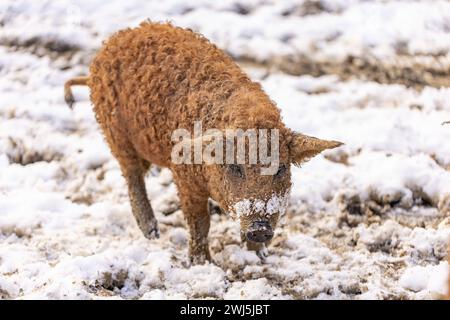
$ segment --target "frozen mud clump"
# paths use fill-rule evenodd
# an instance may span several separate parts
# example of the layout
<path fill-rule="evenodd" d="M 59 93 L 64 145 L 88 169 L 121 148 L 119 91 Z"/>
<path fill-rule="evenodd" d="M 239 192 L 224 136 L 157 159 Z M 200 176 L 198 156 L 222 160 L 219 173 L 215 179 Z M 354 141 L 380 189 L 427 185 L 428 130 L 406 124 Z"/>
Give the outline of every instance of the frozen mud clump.
<path fill-rule="evenodd" d="M 9 137 L 8 142 L 8 146 L 6 154 L 10 163 L 14 163 L 22 165 L 26 165 L 42 161 L 49 162 L 56 160 L 60 160 L 62 158 L 62 154 L 55 150 L 46 149 L 40 150 L 36 149 L 32 146 L 28 146 L 23 140 Z"/>

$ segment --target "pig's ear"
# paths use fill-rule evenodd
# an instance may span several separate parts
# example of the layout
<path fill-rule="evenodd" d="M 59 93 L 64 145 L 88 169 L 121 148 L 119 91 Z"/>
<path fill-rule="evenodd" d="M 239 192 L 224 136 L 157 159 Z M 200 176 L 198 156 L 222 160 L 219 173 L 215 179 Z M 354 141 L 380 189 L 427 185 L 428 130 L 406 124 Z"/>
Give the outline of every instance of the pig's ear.
<path fill-rule="evenodd" d="M 293 133 L 293 138 L 290 145 L 290 152 L 291 162 L 296 165 L 300 165 L 302 163 L 307 161 L 311 158 L 317 155 L 324 150 L 329 149 L 335 148 L 344 144 L 337 141 L 323 140 L 313 137 L 305 135 L 298 133 Z"/>

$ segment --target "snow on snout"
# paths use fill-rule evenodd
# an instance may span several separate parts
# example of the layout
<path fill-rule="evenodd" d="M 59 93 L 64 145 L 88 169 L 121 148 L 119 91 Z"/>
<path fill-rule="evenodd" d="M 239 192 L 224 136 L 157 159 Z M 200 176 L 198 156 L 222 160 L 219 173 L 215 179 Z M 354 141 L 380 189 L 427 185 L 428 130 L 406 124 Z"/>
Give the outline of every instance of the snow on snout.
<path fill-rule="evenodd" d="M 267 200 L 257 199 L 245 199 L 241 200 L 230 206 L 229 210 L 233 219 L 237 219 L 243 217 L 248 216 L 252 214 L 257 214 L 261 217 L 269 217 L 274 214 L 278 213 L 282 216 L 286 211 L 287 204 L 289 197 L 289 192 L 284 194 L 279 194 L 273 193 L 271 197 Z"/>

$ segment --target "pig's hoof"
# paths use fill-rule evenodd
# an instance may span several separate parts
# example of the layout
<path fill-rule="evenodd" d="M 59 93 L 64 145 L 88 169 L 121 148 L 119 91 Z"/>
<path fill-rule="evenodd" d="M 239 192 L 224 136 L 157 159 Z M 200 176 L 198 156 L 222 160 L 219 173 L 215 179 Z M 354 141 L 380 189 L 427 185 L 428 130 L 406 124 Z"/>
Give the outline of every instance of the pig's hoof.
<path fill-rule="evenodd" d="M 198 255 L 190 257 L 190 264 L 193 265 L 200 265 L 205 264 L 205 263 L 210 261 L 210 258 L 205 255 Z"/>
<path fill-rule="evenodd" d="M 224 214 L 224 212 L 221 207 L 220 207 L 218 203 L 211 199 L 209 199 L 208 202 L 208 211 L 210 215 L 215 215 L 213 214 L 222 215 Z"/>
<path fill-rule="evenodd" d="M 190 264 L 193 265 L 199 265 L 204 264 L 207 262 L 211 262 L 211 257 L 208 249 L 203 252 L 193 254 L 192 252 L 189 256 L 190 258 Z"/>
<path fill-rule="evenodd" d="M 152 239 L 156 239 L 160 237 L 159 229 L 156 220 L 150 222 L 143 231 L 146 238 L 152 240 Z"/>
<path fill-rule="evenodd" d="M 261 261 L 261 262 L 265 263 L 266 262 L 266 258 L 267 258 L 269 254 L 268 255 L 268 251 L 266 247 L 265 247 L 261 249 L 256 251 L 256 254 Z"/>

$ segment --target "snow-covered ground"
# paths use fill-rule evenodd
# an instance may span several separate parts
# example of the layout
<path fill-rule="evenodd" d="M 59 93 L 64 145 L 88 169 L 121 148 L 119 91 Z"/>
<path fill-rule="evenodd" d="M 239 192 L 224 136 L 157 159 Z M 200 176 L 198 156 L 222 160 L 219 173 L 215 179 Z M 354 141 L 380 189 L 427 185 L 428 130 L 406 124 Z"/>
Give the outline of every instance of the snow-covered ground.
<path fill-rule="evenodd" d="M 44 1 L 4 0 L 0 7 L 0 298 L 84 298 L 166 299 L 183 298 L 241 299 L 435 299 L 444 295 L 448 269 L 446 244 L 450 233 L 450 128 L 440 124 L 450 119 L 450 89 L 432 86 L 450 67 L 450 3 L 442 1 L 272 1 L 266 0 L 236 1 L 138 1 Z M 148 192 L 160 223 L 161 239 L 150 241 L 143 237 L 131 214 L 124 180 L 101 135 L 90 106 L 87 89 L 76 88 L 77 103 L 73 112 L 64 105 L 62 90 L 64 81 L 73 76 L 85 73 L 93 53 L 108 35 L 121 28 L 135 25 L 147 18 L 157 21 L 171 20 L 176 24 L 200 31 L 240 61 L 254 79 L 260 81 L 279 107 L 288 126 L 307 134 L 344 141 L 346 146 L 317 157 L 293 172 L 294 182 L 289 209 L 276 232 L 266 264 L 240 245 L 238 224 L 225 216 L 213 215 L 209 242 L 215 264 L 187 267 L 187 233 L 169 170 L 153 168 L 147 178 Z M 378 69 L 351 69 L 350 77 L 345 73 L 346 63 L 354 60 L 391 62 Z M 300 57 L 319 65 L 320 72 L 304 73 L 308 66 L 295 70 L 285 69 Z M 383 81 L 390 65 L 401 69 Z M 407 60 L 415 63 L 412 71 L 401 63 Z M 429 70 L 414 75 L 414 70 Z"/>

